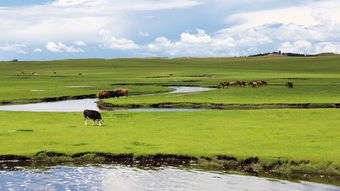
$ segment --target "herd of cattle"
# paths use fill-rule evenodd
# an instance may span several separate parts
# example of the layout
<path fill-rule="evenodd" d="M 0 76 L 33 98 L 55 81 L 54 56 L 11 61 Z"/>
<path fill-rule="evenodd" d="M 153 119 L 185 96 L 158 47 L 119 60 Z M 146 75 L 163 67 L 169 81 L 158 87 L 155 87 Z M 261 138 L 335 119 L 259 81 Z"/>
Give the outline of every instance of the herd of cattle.
<path fill-rule="evenodd" d="M 124 96 L 128 96 L 128 91 L 129 93 L 128 89 L 116 89 L 118 90 L 107 91 L 103 91 L 99 93 L 98 93 L 96 97 L 100 99 L 107 98 L 118 98 Z"/>
<path fill-rule="evenodd" d="M 230 87 L 228 86 L 232 87 L 236 86 L 240 87 L 244 87 L 246 86 L 246 82 L 242 81 L 231 81 L 227 82 L 224 82 L 218 83 L 217 87 L 220 88 L 228 87 L 226 88 Z M 252 87 L 252 88 L 264 86 L 267 86 L 267 82 L 265 81 L 257 81 L 256 80 L 248 82 L 248 86 Z M 292 82 L 288 82 L 284 85 L 288 88 L 293 88 L 293 84 Z"/>
<path fill-rule="evenodd" d="M 103 91 L 97 94 L 97 98 L 101 99 L 106 98 L 118 98 L 124 96 L 128 96 L 129 91 L 127 90 L 129 89 L 120 88 L 122 89 L 118 89 L 110 91 Z M 90 110 L 84 110 L 83 114 L 84 116 L 85 125 L 87 125 L 87 120 L 89 119 L 93 120 L 92 127 L 96 121 L 98 121 L 98 125 L 101 126 L 103 122 L 101 115 L 98 111 Z M 222 82 L 218 84 L 218 88 L 222 88 L 231 86 L 232 87 L 236 86 L 240 87 L 244 87 L 246 86 L 246 82 L 242 81 L 230 81 L 228 82 Z M 248 86 L 255 88 L 256 87 L 267 86 L 267 82 L 265 81 L 250 81 L 249 83 L 248 81 Z M 293 88 L 293 83 L 291 82 L 285 82 L 285 87 L 289 88 Z"/>

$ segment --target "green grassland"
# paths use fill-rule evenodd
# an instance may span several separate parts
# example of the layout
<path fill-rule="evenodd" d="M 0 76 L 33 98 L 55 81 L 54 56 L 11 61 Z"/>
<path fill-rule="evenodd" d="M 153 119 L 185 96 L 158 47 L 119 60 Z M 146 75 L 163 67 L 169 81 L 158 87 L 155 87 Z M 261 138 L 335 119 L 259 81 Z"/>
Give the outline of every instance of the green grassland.
<path fill-rule="evenodd" d="M 206 92 L 195 95 L 185 96 L 178 96 L 162 95 L 154 97 L 148 97 L 128 99 L 118 99 L 108 101 L 120 104 L 135 102 L 161 102 L 165 101 L 186 102 L 241 103 L 303 103 L 314 102 L 319 103 L 340 102 L 340 76 L 340 56 L 326 56 L 299 58 L 293 57 L 266 57 L 244 58 L 188 58 L 166 59 L 121 59 L 107 60 L 99 59 L 28 62 L 0 62 L 0 101 L 26 100 L 36 98 L 67 96 L 89 94 L 95 94 L 100 91 L 123 87 L 129 88 L 131 92 L 136 94 L 169 91 L 169 89 L 158 85 L 181 85 L 214 86 L 219 82 L 234 80 L 267 80 L 270 87 L 260 89 L 242 88 L 232 88 L 216 91 Z M 281 86 L 287 81 L 295 82 L 296 89 L 288 90 Z M 30 75 L 35 71 L 38 75 Z M 55 70 L 56 75 L 52 74 Z"/>
<path fill-rule="evenodd" d="M 340 150 L 339 128 L 340 120 L 340 110 L 331 109 L 296 110 L 285 109 L 281 110 L 257 110 L 178 112 L 104 112 L 103 117 L 105 121 L 104 126 L 84 126 L 81 113 L 27 112 L 0 112 L 1 117 L 0 126 L 0 154 L 16 154 L 30 156 L 41 150 L 49 150 L 71 154 L 88 151 L 118 153 L 133 153 L 139 155 L 162 153 L 195 156 L 211 156 L 222 154 L 243 158 L 251 156 L 257 156 L 262 160 L 286 159 L 291 160 L 310 160 L 316 163 L 321 163 L 330 161 L 339 166 Z"/>
<path fill-rule="evenodd" d="M 10 154 L 31 156 L 40 151 L 45 150 L 71 154 L 82 152 L 132 153 L 136 155 L 143 155 L 160 153 L 196 156 L 228 155 L 243 159 L 248 157 L 257 156 L 263 161 L 292 160 L 308 160 L 315 164 L 332 164 L 331 172 L 339 176 L 340 156 L 340 141 L 339 137 L 340 109 L 264 109 L 262 110 L 216 110 L 189 112 L 101 112 L 105 121 L 103 127 L 84 127 L 81 112 L 16 112 L 0 111 L 0 155 Z M 97 59 L 52 61 L 0 62 L 0 103 L 27 103 L 47 97 L 73 96 L 95 94 L 101 91 L 119 88 L 128 88 L 132 95 L 159 93 L 154 95 L 136 96 L 102 100 L 116 105 L 139 104 L 178 103 L 260 104 L 321 103 L 340 103 L 340 55 L 312 57 L 263 57 L 241 58 L 187 58 L 167 59 L 163 58 L 147 59 L 115 59 L 111 60 Z M 268 82 L 268 87 L 252 88 L 234 87 L 203 92 L 185 93 L 163 93 L 172 90 L 166 86 L 183 85 L 210 87 L 216 86 L 220 82 L 232 80 L 264 80 Z M 288 80 L 295 84 L 294 89 L 288 89 L 283 86 Z M 311 173 L 322 174 L 318 171 L 324 168 L 319 166 Z M 38 75 L 31 75 L 34 71 Z"/>

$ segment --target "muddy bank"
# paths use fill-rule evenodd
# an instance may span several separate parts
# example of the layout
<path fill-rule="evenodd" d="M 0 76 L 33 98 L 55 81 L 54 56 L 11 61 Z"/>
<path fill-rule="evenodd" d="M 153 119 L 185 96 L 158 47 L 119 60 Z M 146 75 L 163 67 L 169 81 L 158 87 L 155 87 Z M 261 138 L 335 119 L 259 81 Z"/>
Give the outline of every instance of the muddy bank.
<path fill-rule="evenodd" d="M 11 171 L 16 170 L 20 170 L 23 168 L 31 168 L 49 166 L 53 166 L 62 164 L 71 165 L 98 164 L 117 164 L 140 167 L 180 166 L 188 166 L 212 171 L 233 172 L 233 171 L 251 175 L 267 177 L 274 177 L 282 179 L 295 180 L 302 180 L 327 183 L 330 184 L 340 185 L 340 167 L 336 166 L 330 161 L 322 165 L 313 165 L 309 160 L 295 161 L 284 160 L 268 161 L 263 161 L 256 157 L 252 157 L 241 159 L 232 156 L 220 155 L 209 157 L 203 156 L 199 157 L 171 154 L 135 155 L 131 153 L 123 154 L 118 154 L 98 152 L 85 152 L 69 155 L 62 153 L 46 151 L 41 151 L 30 157 L 17 155 L 0 155 L 0 170 Z"/>
<path fill-rule="evenodd" d="M 282 103 L 274 104 L 230 104 L 208 103 L 190 103 L 186 102 L 176 103 L 167 102 L 163 103 L 145 104 L 124 104 L 124 105 L 108 103 L 101 100 L 97 102 L 97 106 L 102 109 L 125 108 L 192 108 L 213 109 L 230 110 L 245 109 L 243 110 L 250 109 L 284 109 L 289 108 L 294 109 L 301 109 L 324 108 L 340 108 L 340 103 L 308 103 L 286 104 Z"/>
<path fill-rule="evenodd" d="M 70 100 L 75 100 L 91 98 L 96 98 L 96 94 L 87 94 L 85 95 L 65 96 L 55 97 L 35 98 L 30 99 L 14 100 L 4 101 L 0 101 L 0 105 L 5 105 L 22 104 L 38 103 L 45 102 L 52 102 Z"/>

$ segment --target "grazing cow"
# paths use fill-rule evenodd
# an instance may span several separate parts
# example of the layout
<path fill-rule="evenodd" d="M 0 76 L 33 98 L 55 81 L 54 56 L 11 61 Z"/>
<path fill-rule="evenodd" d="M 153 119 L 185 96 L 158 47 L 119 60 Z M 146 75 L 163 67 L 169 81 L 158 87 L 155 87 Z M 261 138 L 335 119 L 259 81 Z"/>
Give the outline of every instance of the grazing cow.
<path fill-rule="evenodd" d="M 267 82 L 265 81 L 256 81 L 258 86 L 267 86 Z"/>
<path fill-rule="evenodd" d="M 247 84 L 243 81 L 240 81 L 239 84 L 241 87 L 245 87 L 246 85 Z"/>
<path fill-rule="evenodd" d="M 224 88 L 225 86 L 229 87 L 229 82 L 222 82 L 218 84 L 218 88 L 222 88 L 220 87 Z"/>
<path fill-rule="evenodd" d="M 121 88 L 121 89 L 116 90 L 116 92 L 117 92 L 119 96 L 128 96 L 128 91 L 129 93 L 128 89 Z"/>
<path fill-rule="evenodd" d="M 107 98 L 111 97 L 110 96 L 110 92 L 108 91 L 104 91 L 99 93 L 98 93 L 96 97 L 100 99 Z"/>
<path fill-rule="evenodd" d="M 86 110 L 88 109 L 84 110 L 83 114 L 84 116 L 85 125 L 87 126 L 87 119 L 92 119 L 93 121 L 92 126 L 94 125 L 95 121 L 98 121 L 98 125 L 101 126 L 103 121 L 105 120 L 102 120 L 101 115 L 98 111 L 90 110 Z"/>
<path fill-rule="evenodd" d="M 218 83 L 217 87 L 220 88 L 224 88 L 224 83 L 222 82 L 220 83 Z"/>
<path fill-rule="evenodd" d="M 264 85 L 263 82 L 264 81 L 256 81 L 256 82 L 258 86 L 259 87 Z"/>
<path fill-rule="evenodd" d="M 293 83 L 292 82 L 288 82 L 284 85 L 288 88 L 293 88 Z"/>
<path fill-rule="evenodd" d="M 227 83 L 231 86 L 239 86 L 240 82 L 238 81 L 231 81 Z"/>
<path fill-rule="evenodd" d="M 247 84 L 252 87 L 252 88 L 260 86 L 259 85 L 257 81 L 252 81 Z"/>

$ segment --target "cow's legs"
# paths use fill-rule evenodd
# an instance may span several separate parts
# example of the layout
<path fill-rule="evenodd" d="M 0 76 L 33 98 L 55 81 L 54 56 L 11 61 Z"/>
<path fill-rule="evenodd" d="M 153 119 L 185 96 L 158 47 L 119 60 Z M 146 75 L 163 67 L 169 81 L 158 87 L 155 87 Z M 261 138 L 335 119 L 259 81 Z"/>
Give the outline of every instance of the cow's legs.
<path fill-rule="evenodd" d="M 94 124 L 95 120 L 93 120 L 92 126 L 94 126 Z"/>
<path fill-rule="evenodd" d="M 87 127 L 87 118 L 84 118 L 84 122 Z"/>

